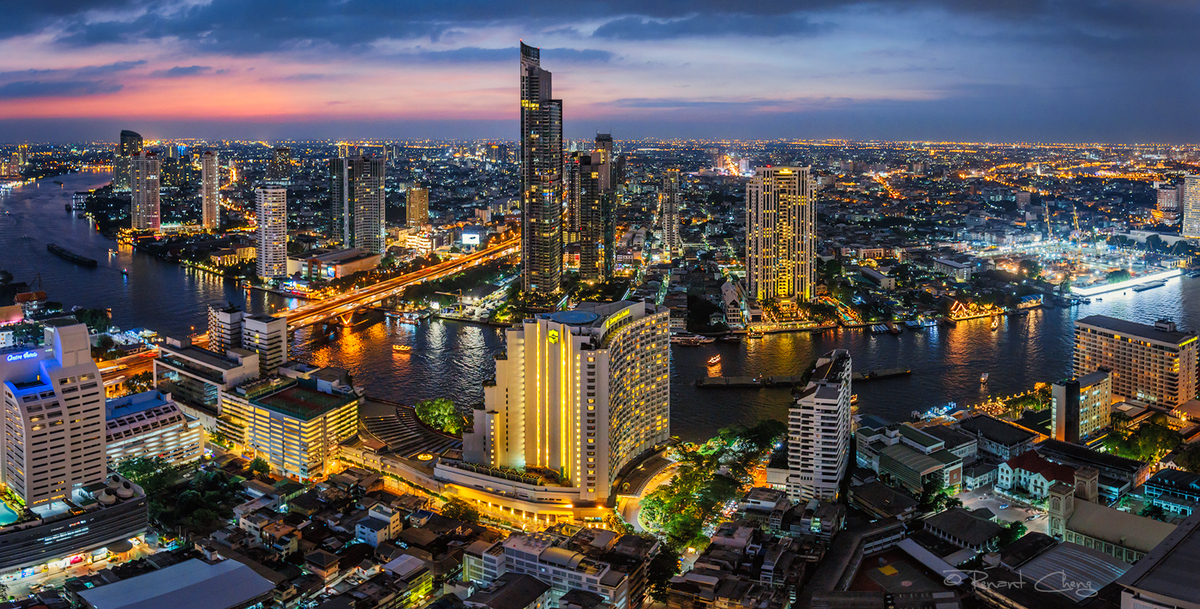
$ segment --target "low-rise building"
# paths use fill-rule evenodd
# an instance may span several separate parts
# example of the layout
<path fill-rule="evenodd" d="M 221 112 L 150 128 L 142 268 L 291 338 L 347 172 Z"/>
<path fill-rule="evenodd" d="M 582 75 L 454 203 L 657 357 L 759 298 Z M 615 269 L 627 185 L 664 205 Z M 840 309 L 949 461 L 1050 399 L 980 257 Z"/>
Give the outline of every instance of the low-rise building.
<path fill-rule="evenodd" d="M 87 609 L 139 609 L 148 607 L 183 608 L 200 606 L 227 609 L 247 609 L 260 606 L 272 599 L 275 584 L 258 574 L 252 568 L 234 560 L 209 561 L 197 559 L 187 561 L 113 583 L 80 591 L 78 595 Z"/>
<path fill-rule="evenodd" d="M 514 573 L 505 573 L 490 584 L 464 600 L 466 607 L 473 609 L 548 609 L 552 602 L 552 589 L 550 585 L 531 575 Z"/>
<path fill-rule="evenodd" d="M 1001 421 L 986 415 L 979 415 L 962 421 L 958 426 L 961 430 L 976 437 L 979 451 L 1000 459 L 1006 461 L 1031 449 L 1036 438 L 1036 434 Z"/>
<path fill-rule="evenodd" d="M 190 340 L 167 339 L 159 348 L 159 354 L 153 364 L 155 385 L 159 390 L 170 394 L 184 412 L 200 420 L 206 429 L 215 432 L 221 405 L 221 394 L 250 379 L 257 378 L 259 373 L 259 354 L 233 347 L 222 354 L 192 345 Z"/>
<path fill-rule="evenodd" d="M 1142 488 L 1144 498 L 1149 502 L 1160 507 L 1166 512 L 1188 516 L 1195 512 L 1200 503 L 1200 475 L 1172 468 L 1167 468 L 1159 471 L 1146 481 Z"/>
<path fill-rule="evenodd" d="M 1050 487 L 1057 482 L 1074 485 L 1075 472 L 1073 468 L 1046 460 L 1036 452 L 1031 450 L 1010 459 L 998 467 L 996 487 L 1003 490 L 1022 490 L 1035 499 L 1042 499 L 1048 496 Z"/>
<path fill-rule="evenodd" d="M 1116 582 L 1122 587 L 1121 602 L 1122 609 L 1171 609 L 1197 606 L 1200 602 L 1200 596 L 1197 592 L 1195 565 L 1200 563 L 1200 514 L 1194 514 L 1176 528 Z"/>
<path fill-rule="evenodd" d="M 372 270 L 379 266 L 382 254 L 369 252 L 359 248 L 349 248 L 334 250 L 314 250 L 301 255 L 287 256 L 287 275 L 292 276 L 298 275 L 306 279 L 331 279 L 344 277 L 360 272 Z"/>
<path fill-rule="evenodd" d="M 1174 525 L 1112 508 L 1095 502 L 1099 496 L 1096 469 L 1077 469 L 1075 484 L 1055 483 L 1050 489 L 1047 505 L 1049 534 L 1058 539 L 1096 549 L 1128 563 L 1135 563 L 1148 553 L 1174 530 Z"/>
<path fill-rule="evenodd" d="M 923 522 L 925 530 L 942 539 L 966 549 L 982 552 L 994 549 L 995 542 L 1003 530 L 1002 526 L 967 509 L 957 507 L 948 509 L 927 518 Z"/>
<path fill-rule="evenodd" d="M 206 435 L 199 420 L 184 413 L 172 399 L 170 394 L 154 390 L 144 392 L 106 401 L 106 456 L 111 468 L 124 459 L 136 457 L 161 457 L 174 464 L 180 464 L 197 460 L 203 455 Z"/>

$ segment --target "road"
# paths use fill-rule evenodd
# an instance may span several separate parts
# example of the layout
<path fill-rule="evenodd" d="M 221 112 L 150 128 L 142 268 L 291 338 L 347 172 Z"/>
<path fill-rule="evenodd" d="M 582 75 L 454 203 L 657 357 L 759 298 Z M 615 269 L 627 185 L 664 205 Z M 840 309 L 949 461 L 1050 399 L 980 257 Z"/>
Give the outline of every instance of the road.
<path fill-rule="evenodd" d="M 517 237 L 502 241 L 486 249 L 391 279 L 366 287 L 292 309 L 283 314 L 287 318 L 289 331 L 325 321 L 331 318 L 351 314 L 357 309 L 398 294 L 411 285 L 452 275 L 472 266 L 512 254 L 519 246 L 521 240 Z"/>
<path fill-rule="evenodd" d="M 987 508 L 993 512 L 1002 523 L 1009 521 L 1020 521 L 1026 525 L 1029 532 L 1048 533 L 1048 520 L 1043 510 L 1022 505 L 1006 497 L 996 495 L 990 487 L 986 487 L 955 496 L 963 501 L 965 509 L 974 510 L 980 508 Z M 1000 509 L 1000 505 L 1010 505 L 1005 509 Z M 1027 520 L 1032 516 L 1034 520 Z"/>

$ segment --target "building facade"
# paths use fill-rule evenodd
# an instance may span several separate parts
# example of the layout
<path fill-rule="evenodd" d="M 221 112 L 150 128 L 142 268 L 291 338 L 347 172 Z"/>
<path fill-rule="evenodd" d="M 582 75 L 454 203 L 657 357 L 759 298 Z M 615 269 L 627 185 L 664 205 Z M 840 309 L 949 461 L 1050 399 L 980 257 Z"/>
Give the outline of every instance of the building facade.
<path fill-rule="evenodd" d="M 1184 178 L 1181 188 L 1180 200 L 1184 217 L 1182 235 L 1190 239 L 1200 239 L 1200 174 L 1190 174 Z"/>
<path fill-rule="evenodd" d="M 811 380 L 789 409 L 788 422 L 788 495 L 795 502 L 813 499 L 834 500 L 838 498 L 840 486 L 849 466 L 849 456 L 851 428 L 851 385 L 852 363 L 850 353 L 845 350 L 834 350 L 817 359 Z"/>
<path fill-rule="evenodd" d="M 190 341 L 169 339 L 159 346 L 159 355 L 154 361 L 154 378 L 156 388 L 171 395 L 184 412 L 200 420 L 206 429 L 216 430 L 222 393 L 259 375 L 259 355 L 239 348 L 231 348 L 219 353 L 191 345 Z"/>
<path fill-rule="evenodd" d="M 406 213 L 406 224 L 410 227 L 419 227 L 429 224 L 429 189 L 424 187 L 418 187 L 414 186 L 408 190 L 407 194 Z"/>
<path fill-rule="evenodd" d="M 803 302 L 813 298 L 815 285 L 815 212 L 813 200 L 813 185 L 808 167 L 760 167 L 747 185 L 746 204 L 746 270 L 749 296 L 760 302 L 780 301 Z"/>
<path fill-rule="evenodd" d="M 290 183 L 293 171 L 293 162 L 291 149 L 287 147 L 276 147 L 273 151 L 272 157 L 267 166 L 266 179 L 269 183 L 279 185 L 286 185 Z"/>
<path fill-rule="evenodd" d="M 497 359 L 496 383 L 485 386 L 485 405 L 475 413 L 473 431 L 464 435 L 464 461 L 475 464 L 540 472 L 545 480 L 581 501 L 599 501 L 608 498 L 614 479 L 626 463 L 669 439 L 669 341 L 667 308 L 649 304 L 623 301 L 539 316 L 507 332 L 507 357 Z"/>
<path fill-rule="evenodd" d="M 130 161 L 131 208 L 132 229 L 158 231 L 161 223 L 160 210 L 160 162 L 155 152 L 143 151 L 131 156 Z"/>
<path fill-rule="evenodd" d="M 130 171 L 132 157 L 141 152 L 143 148 L 143 138 L 138 133 L 128 130 L 123 130 L 120 134 L 118 144 L 114 152 L 113 163 L 113 190 L 117 192 L 129 192 L 131 188 Z M 19 165 L 25 165 L 24 160 Z"/>
<path fill-rule="evenodd" d="M 243 317 L 241 348 L 259 354 L 260 374 L 267 375 L 275 373 L 288 359 L 287 324 L 286 318 L 278 317 L 263 314 Z"/>
<path fill-rule="evenodd" d="M 680 171 L 676 168 L 666 169 L 662 177 L 660 205 L 660 217 L 663 229 L 663 248 L 668 258 L 672 258 L 682 252 L 682 244 L 680 236 L 680 224 L 679 211 L 681 206 L 680 179 Z"/>
<path fill-rule="evenodd" d="M 1088 439 L 1109 426 L 1112 400 L 1112 381 L 1108 372 L 1102 370 L 1073 379 L 1053 384 L 1051 388 L 1051 436 L 1056 440 L 1073 443 Z"/>
<path fill-rule="evenodd" d="M 220 227 L 219 214 L 219 160 L 217 151 L 209 150 L 200 155 L 201 167 L 201 182 L 202 228 L 206 230 L 216 230 Z"/>
<path fill-rule="evenodd" d="M 146 458 L 161 457 L 173 464 L 182 464 L 200 459 L 204 451 L 206 433 L 198 419 L 188 416 L 175 404 L 170 395 L 156 390 L 144 392 L 110 400 L 106 404 L 106 455 L 109 466 L 115 468 L 117 464 L 129 458 L 140 457 Z"/>
<path fill-rule="evenodd" d="M 230 304 L 223 307 L 209 306 L 207 322 L 208 338 L 208 348 L 215 352 L 223 354 L 226 350 L 241 347 L 242 339 L 244 313 L 236 306 Z"/>
<path fill-rule="evenodd" d="M 607 190 L 603 186 L 611 172 L 611 168 L 602 149 L 586 154 L 577 154 L 572 165 L 571 180 L 568 188 L 569 198 L 568 204 L 575 209 L 572 219 L 578 240 L 580 280 L 594 282 L 604 281 L 611 277 L 613 271 L 615 194 L 611 189 Z"/>
<path fill-rule="evenodd" d="M 1178 331 L 1173 322 L 1162 320 L 1151 326 L 1103 316 L 1094 315 L 1075 321 L 1074 373 L 1077 377 L 1101 370 L 1110 371 L 1112 396 L 1172 406 L 1176 406 L 1196 398 L 1197 364 L 1197 338 L 1195 334 Z"/>
<path fill-rule="evenodd" d="M 560 291 L 563 253 L 563 226 L 562 201 L 563 191 L 562 100 L 552 99 L 552 74 L 540 67 L 540 49 L 520 43 L 520 98 L 522 197 L 522 288 L 538 302 L 547 302 Z"/>
<path fill-rule="evenodd" d="M 356 247 L 374 253 L 383 253 L 386 247 L 385 214 L 386 203 L 385 182 L 386 165 L 384 159 L 365 156 L 336 158 L 330 161 L 332 209 L 332 235 L 344 248 Z"/>
<path fill-rule="evenodd" d="M 280 187 L 261 187 L 256 189 L 257 227 L 257 258 L 256 271 L 259 277 L 268 278 L 282 278 L 287 276 L 287 189 Z"/>
<path fill-rule="evenodd" d="M 0 361 L 0 380 L 2 384 L 5 418 L 3 457 L 3 483 L 27 508 L 35 509 L 68 499 L 77 489 L 105 480 L 104 386 L 99 371 L 92 358 L 89 335 L 86 325 L 53 320 L 45 325 L 45 347 L 6 351 Z"/>

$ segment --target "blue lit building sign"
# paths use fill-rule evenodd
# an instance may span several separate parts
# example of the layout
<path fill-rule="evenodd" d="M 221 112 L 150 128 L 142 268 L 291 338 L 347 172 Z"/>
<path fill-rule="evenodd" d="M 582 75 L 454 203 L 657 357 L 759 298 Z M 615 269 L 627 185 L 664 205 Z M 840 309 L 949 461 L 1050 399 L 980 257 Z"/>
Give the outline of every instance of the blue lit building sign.
<path fill-rule="evenodd" d="M 9 362 L 21 361 L 38 357 L 36 351 L 27 351 L 20 353 L 11 353 L 6 356 L 6 361 Z"/>

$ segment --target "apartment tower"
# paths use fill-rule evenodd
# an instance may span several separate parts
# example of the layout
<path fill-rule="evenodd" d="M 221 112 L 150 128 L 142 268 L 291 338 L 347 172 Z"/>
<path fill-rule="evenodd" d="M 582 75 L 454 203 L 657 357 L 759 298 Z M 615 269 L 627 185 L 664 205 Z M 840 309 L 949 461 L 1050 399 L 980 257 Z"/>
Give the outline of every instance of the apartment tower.
<path fill-rule="evenodd" d="M 552 98 L 552 74 L 540 67 L 540 49 L 522 43 L 520 49 L 520 100 L 522 196 L 522 288 L 533 300 L 543 305 L 551 303 L 561 287 L 563 249 L 562 236 L 563 221 L 562 206 L 563 186 L 562 101 Z"/>
<path fill-rule="evenodd" d="M 156 152 L 142 151 L 135 154 L 130 160 L 131 205 L 132 229 L 139 230 L 159 231 L 161 222 L 160 213 L 160 162 Z"/>
<path fill-rule="evenodd" d="M 385 215 L 386 204 L 385 183 L 385 161 L 381 158 L 359 156 L 334 159 L 330 162 L 332 209 L 332 235 L 335 240 L 340 240 L 343 248 L 357 247 L 370 253 L 384 253 L 386 246 Z"/>
<path fill-rule="evenodd" d="M 839 349 L 830 352 L 817 359 L 810 381 L 789 409 L 788 422 L 788 470 L 787 491 L 794 503 L 812 499 L 836 500 L 849 464 L 849 446 L 851 431 L 851 387 L 852 361 L 848 351 Z"/>
<path fill-rule="evenodd" d="M 814 255 L 815 251 L 815 212 L 813 200 L 813 185 L 808 167 L 759 167 L 747 186 L 746 207 L 746 256 L 747 284 L 750 297 L 762 302 L 776 301 L 803 302 L 812 298 L 815 285 Z"/>
<path fill-rule="evenodd" d="M 282 278 L 287 276 L 287 190 L 282 187 L 259 187 L 256 191 L 257 223 L 257 275 L 266 278 Z"/>
<path fill-rule="evenodd" d="M 669 258 L 673 258 L 681 252 L 680 225 L 679 213 L 680 203 L 680 169 L 673 168 L 666 170 L 662 178 L 660 197 L 660 219 L 663 229 L 664 249 Z"/>
<path fill-rule="evenodd" d="M 215 230 L 219 228 L 219 165 L 218 152 L 209 150 L 201 154 L 201 191 L 202 213 L 202 228 L 206 230 Z"/>

